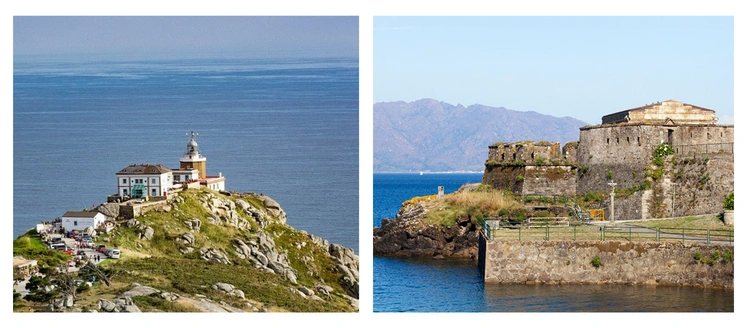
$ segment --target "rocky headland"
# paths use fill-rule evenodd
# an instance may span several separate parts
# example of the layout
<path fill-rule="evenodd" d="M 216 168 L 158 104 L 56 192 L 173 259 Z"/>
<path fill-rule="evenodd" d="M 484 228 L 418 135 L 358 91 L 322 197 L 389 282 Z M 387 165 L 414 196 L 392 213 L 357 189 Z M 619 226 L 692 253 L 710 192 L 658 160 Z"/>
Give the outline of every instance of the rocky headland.
<path fill-rule="evenodd" d="M 63 284 L 70 274 L 55 273 L 53 269 L 64 265 L 73 257 L 45 247 L 37 233 L 32 230 L 14 241 L 14 255 L 38 261 L 47 283 L 28 291 L 32 296 L 13 304 L 17 311 L 121 312 L 344 312 L 358 310 L 359 284 L 359 259 L 353 250 L 291 227 L 286 222 L 286 215 L 278 203 L 267 196 L 250 193 L 220 192 L 201 189 L 183 191 L 165 203 L 133 219 L 125 219 L 120 215 L 118 204 L 106 203 L 96 208 L 116 226 L 112 231 L 97 235 L 95 241 L 121 250 L 122 258 L 106 260 L 99 264 L 79 263 L 80 270 L 71 278 L 85 281 L 86 288 L 77 288 L 76 292 L 66 292 Z M 89 279 L 93 274 L 106 279 Z"/>
<path fill-rule="evenodd" d="M 374 228 L 373 235 L 374 255 L 400 257 L 466 258 L 476 258 L 478 250 L 478 226 L 467 216 L 456 217 L 454 224 L 444 225 L 437 223 L 431 223 L 426 220 L 428 212 L 436 210 L 443 204 L 432 197 L 425 197 L 421 200 L 415 199 L 405 202 L 394 219 L 384 218 L 381 223 L 381 227 Z"/>

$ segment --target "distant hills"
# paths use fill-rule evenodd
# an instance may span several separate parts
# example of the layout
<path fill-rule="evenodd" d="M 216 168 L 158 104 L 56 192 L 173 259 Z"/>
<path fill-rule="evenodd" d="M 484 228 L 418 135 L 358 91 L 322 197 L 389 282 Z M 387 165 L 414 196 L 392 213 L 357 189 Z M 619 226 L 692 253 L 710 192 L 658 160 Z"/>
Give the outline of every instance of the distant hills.
<path fill-rule="evenodd" d="M 587 125 L 585 122 L 569 117 L 560 118 L 531 111 L 526 112 L 511 110 L 501 107 L 491 107 L 477 104 L 466 107 L 459 105 L 453 105 L 432 99 L 423 99 L 411 102 L 383 102 L 374 104 L 374 172 L 445 171 L 455 171 L 459 170 L 482 171 L 487 157 L 488 146 L 498 141 L 540 140 L 555 141 L 563 143 L 578 140 L 580 127 Z"/>

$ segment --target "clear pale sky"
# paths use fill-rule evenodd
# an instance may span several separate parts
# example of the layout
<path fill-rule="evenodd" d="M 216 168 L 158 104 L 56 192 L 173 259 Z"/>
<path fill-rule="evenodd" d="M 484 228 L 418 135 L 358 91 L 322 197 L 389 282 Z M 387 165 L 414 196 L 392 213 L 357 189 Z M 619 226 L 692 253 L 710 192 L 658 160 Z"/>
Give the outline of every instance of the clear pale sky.
<path fill-rule="evenodd" d="M 592 124 L 598 123 L 605 114 L 650 103 L 672 99 L 716 110 L 719 118 L 732 119 L 734 112 L 734 17 L 653 17 L 374 17 L 374 102 L 393 101 L 412 101 L 424 98 L 431 98 L 453 104 L 499 106 L 522 111 L 534 111 L 559 117 L 570 116 Z"/>
<path fill-rule="evenodd" d="M 14 55 L 19 56 L 39 55 L 44 56 L 59 56 L 142 57 L 146 58 L 205 56 L 215 57 L 238 56 L 242 57 L 358 56 L 358 17 L 163 17 L 151 16 L 131 17 L 121 16 L 99 17 L 19 17 L 13 18 L 13 35 Z"/>

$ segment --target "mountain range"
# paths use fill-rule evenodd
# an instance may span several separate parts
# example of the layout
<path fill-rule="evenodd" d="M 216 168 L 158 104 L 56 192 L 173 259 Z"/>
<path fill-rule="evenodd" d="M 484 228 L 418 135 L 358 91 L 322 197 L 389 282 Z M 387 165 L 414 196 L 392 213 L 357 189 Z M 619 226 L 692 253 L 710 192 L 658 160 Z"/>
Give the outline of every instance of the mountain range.
<path fill-rule="evenodd" d="M 519 111 L 476 104 L 465 107 L 461 105 L 453 105 L 433 99 L 423 99 L 411 102 L 381 102 L 374 104 L 374 172 L 449 171 L 482 171 L 487 157 L 488 146 L 499 141 L 508 142 L 524 140 L 544 140 L 564 143 L 578 140 L 580 128 L 588 123 L 569 117 L 556 117 L 531 111 Z"/>

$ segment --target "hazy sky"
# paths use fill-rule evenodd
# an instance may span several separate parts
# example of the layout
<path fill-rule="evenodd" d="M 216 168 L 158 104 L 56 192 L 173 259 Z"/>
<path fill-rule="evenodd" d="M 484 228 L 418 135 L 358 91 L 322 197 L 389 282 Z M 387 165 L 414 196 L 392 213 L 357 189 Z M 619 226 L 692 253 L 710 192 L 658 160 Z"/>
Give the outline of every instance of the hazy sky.
<path fill-rule="evenodd" d="M 74 56 L 130 57 L 164 57 L 215 56 L 222 57 L 239 56 L 243 57 L 284 56 L 358 56 L 358 17 L 185 17 L 171 16 L 157 17 L 151 16 L 133 17 L 127 16 L 91 17 L 22 17 L 13 18 L 13 33 L 14 55 Z"/>
<path fill-rule="evenodd" d="M 453 104 L 499 106 L 522 111 L 533 111 L 556 116 L 570 116 L 593 124 L 598 123 L 605 114 L 654 102 L 672 99 L 716 110 L 719 117 L 734 115 L 734 27 L 733 17 L 374 17 L 374 101 L 411 101 L 423 98 L 431 98 Z"/>

